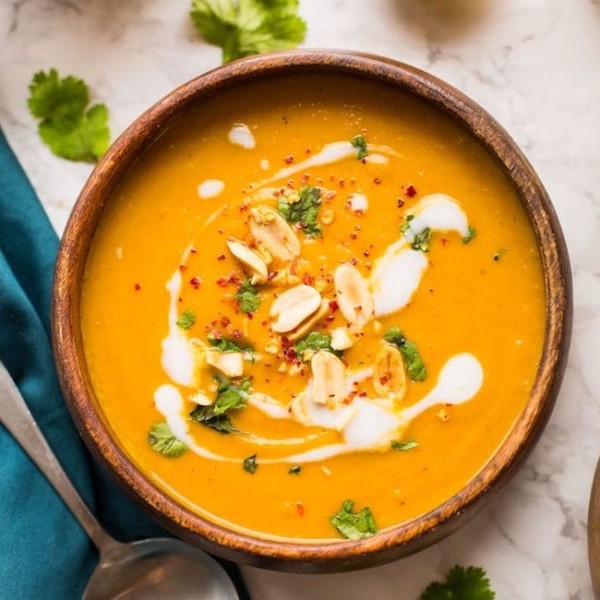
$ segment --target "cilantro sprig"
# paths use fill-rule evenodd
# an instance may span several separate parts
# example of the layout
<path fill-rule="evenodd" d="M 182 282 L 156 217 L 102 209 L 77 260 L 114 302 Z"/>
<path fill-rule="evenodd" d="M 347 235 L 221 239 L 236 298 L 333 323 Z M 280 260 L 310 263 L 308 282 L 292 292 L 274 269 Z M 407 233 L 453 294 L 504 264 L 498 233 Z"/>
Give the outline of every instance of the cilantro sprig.
<path fill-rule="evenodd" d="M 466 567 L 455 565 L 446 575 L 445 581 L 441 582 L 434 582 L 429 585 L 420 596 L 420 600 L 494 600 L 496 594 L 491 588 L 490 582 L 485 572 L 482 568 L 472 566 Z"/>
<path fill-rule="evenodd" d="M 39 120 L 38 131 L 43 142 L 58 156 L 74 161 L 95 162 L 106 152 L 110 141 L 110 131 L 108 125 L 108 108 L 103 104 L 97 104 L 89 108 L 90 96 L 88 87 L 83 80 L 72 76 L 61 78 L 56 69 L 51 69 L 47 72 L 41 71 L 35 73 L 29 86 L 28 106 L 31 114 Z"/>
<path fill-rule="evenodd" d="M 378 530 L 374 517 L 369 507 L 366 507 L 356 513 L 353 509 L 355 503 L 351 500 L 346 500 L 338 512 L 330 518 L 330 522 L 345 538 L 353 540 L 373 536 Z"/>
<path fill-rule="evenodd" d="M 253 475 L 257 471 L 258 467 L 257 458 L 257 454 L 254 454 L 244 459 L 242 464 L 243 470 Z"/>
<path fill-rule="evenodd" d="M 360 160 L 368 156 L 367 143 L 365 137 L 362 135 L 356 135 L 350 142 L 353 147 L 357 150 L 357 159 Z"/>
<path fill-rule="evenodd" d="M 418 447 L 419 443 L 414 439 L 403 440 L 391 440 L 390 444 L 392 449 L 398 451 L 405 452 Z"/>
<path fill-rule="evenodd" d="M 211 406 L 197 406 L 190 414 L 190 418 L 194 421 L 223 434 L 228 434 L 238 431 L 233 424 L 230 418 L 229 412 L 245 409 L 246 407 L 251 384 L 249 379 L 243 380 L 240 384 L 236 384 L 230 381 L 227 377 L 220 375 L 215 375 L 214 379 L 218 382 L 217 395 L 215 401 Z"/>
<path fill-rule="evenodd" d="M 222 61 L 226 63 L 238 58 L 269 51 L 292 48 L 303 42 L 306 31 L 306 24 L 298 14 L 298 0 L 193 0 L 190 14 L 193 24 L 207 42 L 222 48 Z"/>
<path fill-rule="evenodd" d="M 261 302 L 258 287 L 254 285 L 252 285 L 250 279 L 246 279 L 242 284 L 236 293 L 235 298 L 242 312 L 246 314 L 252 314 L 256 312 L 260 306 Z"/>
<path fill-rule="evenodd" d="M 404 360 L 407 370 L 409 376 L 412 381 L 424 381 L 427 377 L 427 369 L 421 358 L 418 348 L 414 342 L 407 340 L 402 331 L 397 327 L 391 327 L 384 335 L 384 340 L 396 346 L 400 351 Z"/>
<path fill-rule="evenodd" d="M 316 331 L 311 332 L 305 337 L 295 344 L 294 348 L 298 356 L 302 356 L 306 351 L 311 350 L 315 352 L 319 350 L 324 350 L 340 356 L 341 352 L 334 350 L 331 345 L 332 339 L 330 335 Z"/>
<path fill-rule="evenodd" d="M 322 236 L 322 231 L 318 223 L 318 219 L 319 209 L 322 203 L 321 195 L 321 191 L 318 187 L 306 186 L 299 190 L 299 196 L 292 201 L 284 194 L 280 195 L 278 202 L 277 209 L 282 216 L 289 222 L 299 224 L 304 233 L 318 237 Z"/>
<path fill-rule="evenodd" d="M 209 344 L 218 351 L 222 353 L 228 353 L 237 352 L 245 354 L 249 360 L 254 361 L 255 359 L 255 351 L 254 347 L 248 344 L 241 344 L 227 337 L 219 337 L 212 333 L 209 333 L 207 337 Z"/>
<path fill-rule="evenodd" d="M 187 449 L 187 444 L 176 438 L 166 422 L 158 422 L 153 424 L 147 436 L 147 439 L 153 450 L 167 457 L 172 458 L 181 456 Z"/>
<path fill-rule="evenodd" d="M 196 320 L 196 316 L 194 312 L 190 310 L 186 310 L 179 316 L 175 324 L 182 329 L 187 330 L 191 328 L 195 324 Z"/>

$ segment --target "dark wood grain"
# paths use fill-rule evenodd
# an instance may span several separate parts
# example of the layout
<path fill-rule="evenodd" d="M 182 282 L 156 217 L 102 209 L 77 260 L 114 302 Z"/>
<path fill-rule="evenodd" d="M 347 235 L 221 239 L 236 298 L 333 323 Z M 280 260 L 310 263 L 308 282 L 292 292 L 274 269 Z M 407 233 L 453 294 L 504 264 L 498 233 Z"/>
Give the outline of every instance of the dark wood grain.
<path fill-rule="evenodd" d="M 261 567 L 297 572 L 333 572 L 367 567 L 401 558 L 427 547 L 457 530 L 503 488 L 538 440 L 554 406 L 565 367 L 571 332 L 572 295 L 569 261 L 561 229 L 545 189 L 527 159 L 507 133 L 487 112 L 455 88 L 413 67 L 387 59 L 364 54 L 325 50 L 302 50 L 254 57 L 226 65 L 182 85 L 145 112 L 121 135 L 95 169 L 81 193 L 71 215 L 62 240 L 56 268 L 53 301 L 53 345 L 62 389 L 76 426 L 94 456 L 113 474 L 120 485 L 147 511 L 174 534 L 221 557 Z M 410 93 L 447 114 L 467 130 L 494 156 L 516 189 L 536 235 L 542 259 L 547 302 L 546 327 L 543 355 L 530 400 L 498 451 L 464 489 L 432 511 L 420 517 L 379 532 L 376 536 L 358 541 L 318 542 L 277 541 L 236 532 L 194 514 L 156 487 L 123 452 L 98 407 L 84 361 L 80 323 L 80 299 L 82 274 L 94 232 L 113 190 L 148 145 L 187 111 L 224 90 L 260 79 L 281 77 L 293 73 L 319 73 L 348 76 L 373 81 Z"/>

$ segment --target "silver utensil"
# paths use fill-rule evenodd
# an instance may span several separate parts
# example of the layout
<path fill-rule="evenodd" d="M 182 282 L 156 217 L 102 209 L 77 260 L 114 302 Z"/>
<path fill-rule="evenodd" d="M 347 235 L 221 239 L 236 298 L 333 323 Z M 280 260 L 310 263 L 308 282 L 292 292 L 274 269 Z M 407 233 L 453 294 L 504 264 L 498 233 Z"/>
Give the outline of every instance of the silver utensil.
<path fill-rule="evenodd" d="M 589 502 L 588 517 L 588 555 L 590 571 L 594 593 L 596 600 L 600 600 L 600 458 L 596 466 Z"/>
<path fill-rule="evenodd" d="M 45 439 L 20 393 L 4 365 L 0 361 L 0 417 L 2 422 L 50 482 L 99 551 L 100 560 L 84 592 L 83 600 L 239 600 L 235 588 L 223 568 L 209 555 L 179 540 L 162 538 L 149 539 L 126 544 L 117 542 L 103 530 L 71 483 Z"/>

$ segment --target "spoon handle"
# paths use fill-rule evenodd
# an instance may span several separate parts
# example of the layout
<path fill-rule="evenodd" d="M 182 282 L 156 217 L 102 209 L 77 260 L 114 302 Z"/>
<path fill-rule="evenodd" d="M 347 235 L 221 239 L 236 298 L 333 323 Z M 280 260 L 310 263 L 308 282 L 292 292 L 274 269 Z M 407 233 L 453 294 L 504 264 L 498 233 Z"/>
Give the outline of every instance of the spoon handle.
<path fill-rule="evenodd" d="M 596 467 L 590 496 L 588 516 L 588 551 L 590 570 L 595 598 L 600 600 L 600 458 Z"/>
<path fill-rule="evenodd" d="M 82 499 L 68 478 L 47 442 L 14 382 L 4 365 L 0 361 L 0 417 L 1 421 L 49 481 L 99 550 L 119 544 L 103 530 Z"/>

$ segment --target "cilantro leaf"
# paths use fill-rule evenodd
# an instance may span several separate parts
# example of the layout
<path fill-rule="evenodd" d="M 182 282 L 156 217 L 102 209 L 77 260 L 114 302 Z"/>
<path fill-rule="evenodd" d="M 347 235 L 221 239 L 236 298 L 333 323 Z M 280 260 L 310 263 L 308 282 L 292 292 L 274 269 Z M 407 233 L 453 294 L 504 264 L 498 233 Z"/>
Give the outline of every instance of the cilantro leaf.
<path fill-rule="evenodd" d="M 171 458 L 181 456 L 187 449 L 187 445 L 175 437 L 171 430 L 166 422 L 156 422 L 151 428 L 146 438 L 154 451 L 158 452 L 167 457 Z"/>
<path fill-rule="evenodd" d="M 246 379 L 240 384 L 234 384 L 228 378 L 216 374 L 215 379 L 218 383 L 217 395 L 214 403 L 209 406 L 198 405 L 190 414 L 190 418 L 194 421 L 213 429 L 223 434 L 227 434 L 238 431 L 234 426 L 229 417 L 229 412 L 244 409 L 250 388 L 250 380 Z"/>
<path fill-rule="evenodd" d="M 403 357 L 409 376 L 412 381 L 424 381 L 427 377 L 427 369 L 421 358 L 419 351 L 415 343 L 406 339 L 401 330 L 397 327 L 392 327 L 383 336 L 386 341 L 395 345 L 400 351 Z"/>
<path fill-rule="evenodd" d="M 303 41 L 306 31 L 306 24 L 298 15 L 298 0 L 192 0 L 191 18 L 196 28 L 206 41 L 223 49 L 223 64 L 242 57 L 269 51 L 293 48 Z"/>
<path fill-rule="evenodd" d="M 283 194 L 279 197 L 277 209 L 288 222 L 299 224 L 303 231 L 307 234 L 319 237 L 323 234 L 317 220 L 319 209 L 322 203 L 320 188 L 310 186 L 306 186 L 300 190 L 297 198 L 291 196 L 287 197 Z"/>
<path fill-rule="evenodd" d="M 250 279 L 246 279 L 242 284 L 236 293 L 235 298 L 242 312 L 246 314 L 252 314 L 260 307 L 261 301 L 257 287 L 251 284 Z"/>
<path fill-rule="evenodd" d="M 346 500 L 338 512 L 330 518 L 330 523 L 345 537 L 349 539 L 358 539 L 372 536 L 378 529 L 371 511 L 368 506 L 357 512 L 353 512 L 354 501 Z"/>
<path fill-rule="evenodd" d="M 357 159 L 360 160 L 368 156 L 367 143 L 365 137 L 362 135 L 356 135 L 350 142 L 353 147 L 357 149 Z"/>
<path fill-rule="evenodd" d="M 107 150 L 110 140 L 110 132 L 108 126 L 108 111 L 105 105 L 97 104 L 86 110 L 90 100 L 88 88 L 83 80 L 70 76 L 61 79 L 55 68 L 46 73 L 41 71 L 34 74 L 29 90 L 28 106 L 32 115 L 40 120 L 38 131 L 42 141 L 57 155 L 71 160 L 94 162 Z"/>
<path fill-rule="evenodd" d="M 340 356 L 341 352 L 334 350 L 331 346 L 331 336 L 327 334 L 315 331 L 311 332 L 305 337 L 295 344 L 294 348 L 297 355 L 301 356 L 308 350 L 316 351 L 320 350 L 324 350 Z"/>
<path fill-rule="evenodd" d="M 297 464 L 289 467 L 288 472 L 288 474 L 298 475 L 301 473 L 302 467 L 302 466 Z"/>
<path fill-rule="evenodd" d="M 477 233 L 476 229 L 474 227 L 470 226 L 468 228 L 468 233 L 462 240 L 464 244 L 468 244 L 470 242 L 476 237 Z"/>
<path fill-rule="evenodd" d="M 445 582 L 434 582 L 430 584 L 420 596 L 420 600 L 494 600 L 495 594 L 490 586 L 490 582 L 484 570 L 478 567 L 471 566 L 467 567 L 456 565 L 447 573 Z"/>
<path fill-rule="evenodd" d="M 414 439 L 410 439 L 405 441 L 395 440 L 391 440 L 391 447 L 392 449 L 404 452 L 410 450 L 419 446 L 419 443 Z"/>
<path fill-rule="evenodd" d="M 428 252 L 430 246 L 432 231 L 429 227 L 427 227 L 416 233 L 411 229 L 411 223 L 414 219 L 416 215 L 408 214 L 405 220 L 400 227 L 400 230 L 411 243 L 411 248 L 416 251 Z"/>
<path fill-rule="evenodd" d="M 255 350 L 253 346 L 249 345 L 242 345 L 237 343 L 229 338 L 223 337 L 218 337 L 211 333 L 207 335 L 210 345 L 220 352 L 225 353 L 237 352 L 246 354 L 248 359 L 254 361 L 255 357 Z"/>
<path fill-rule="evenodd" d="M 196 317 L 194 312 L 190 310 L 185 310 L 179 317 L 176 322 L 177 326 L 185 330 L 190 329 L 194 325 L 196 321 Z"/>
<path fill-rule="evenodd" d="M 257 454 L 253 454 L 243 460 L 243 470 L 251 474 L 254 474 L 258 468 L 257 458 Z"/>

